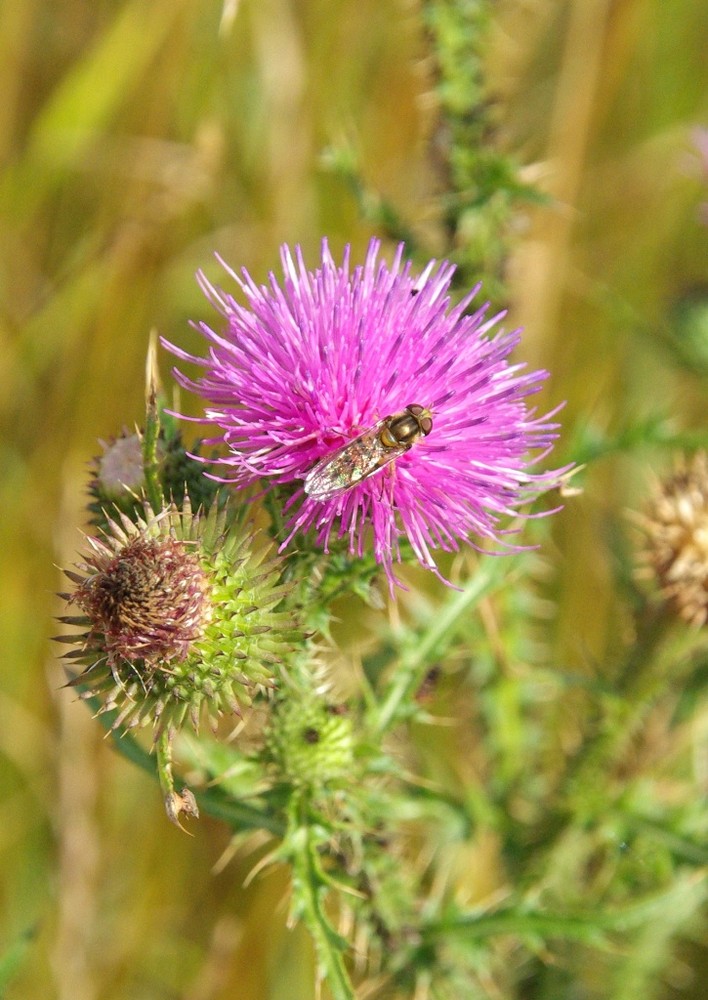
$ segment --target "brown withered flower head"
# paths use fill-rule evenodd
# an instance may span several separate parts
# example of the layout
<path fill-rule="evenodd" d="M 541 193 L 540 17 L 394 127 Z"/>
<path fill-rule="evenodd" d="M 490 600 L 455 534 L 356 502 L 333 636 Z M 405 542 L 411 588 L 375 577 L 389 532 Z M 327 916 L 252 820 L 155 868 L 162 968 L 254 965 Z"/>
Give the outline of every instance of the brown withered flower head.
<path fill-rule="evenodd" d="M 640 556 L 640 577 L 656 579 L 663 596 L 682 618 L 696 627 L 704 626 L 708 620 L 708 453 L 700 451 L 689 460 L 682 460 L 674 473 L 656 484 L 653 495 L 642 514 L 635 518 L 645 534 L 645 539 Z"/>
<path fill-rule="evenodd" d="M 156 740 L 163 732 L 175 732 L 188 720 L 196 729 L 203 714 L 213 721 L 226 712 L 241 713 L 251 702 L 255 692 L 273 687 L 278 665 L 288 647 L 296 624 L 292 613 L 278 608 L 287 592 L 279 582 L 279 560 L 268 557 L 248 527 L 239 524 L 224 510 L 203 515 L 170 507 L 155 515 L 149 508 L 136 521 L 117 513 L 100 536 L 87 538 L 89 553 L 75 570 L 65 571 L 76 587 L 72 594 L 61 595 L 81 613 L 60 619 L 80 629 L 79 634 L 59 637 L 72 647 L 64 658 L 83 669 L 68 682 L 80 688 L 82 697 L 100 700 L 100 712 L 115 711 L 114 730 L 152 724 Z"/>
<path fill-rule="evenodd" d="M 73 596 L 73 602 L 83 610 L 90 622 L 94 636 L 101 636 L 108 665 L 119 672 L 122 664 L 140 663 L 142 672 L 147 675 L 165 659 L 185 659 L 193 643 L 202 637 L 210 614 L 208 578 L 197 557 L 185 541 L 169 536 L 157 539 L 138 535 L 127 539 L 119 552 L 100 539 L 88 538 L 93 553 L 86 565 L 95 571 L 83 579 Z"/>

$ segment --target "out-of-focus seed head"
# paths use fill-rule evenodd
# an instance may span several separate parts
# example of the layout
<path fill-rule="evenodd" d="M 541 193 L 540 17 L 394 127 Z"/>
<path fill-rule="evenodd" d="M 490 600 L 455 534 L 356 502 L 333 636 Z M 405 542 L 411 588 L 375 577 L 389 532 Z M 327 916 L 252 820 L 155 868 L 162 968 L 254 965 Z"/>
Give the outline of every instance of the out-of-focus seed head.
<path fill-rule="evenodd" d="M 708 454 L 698 451 L 690 461 L 682 461 L 674 473 L 655 485 L 653 494 L 643 514 L 635 518 L 646 535 L 639 559 L 640 565 L 639 576 L 656 580 L 663 596 L 682 618 L 696 627 L 704 626 L 708 620 Z"/>

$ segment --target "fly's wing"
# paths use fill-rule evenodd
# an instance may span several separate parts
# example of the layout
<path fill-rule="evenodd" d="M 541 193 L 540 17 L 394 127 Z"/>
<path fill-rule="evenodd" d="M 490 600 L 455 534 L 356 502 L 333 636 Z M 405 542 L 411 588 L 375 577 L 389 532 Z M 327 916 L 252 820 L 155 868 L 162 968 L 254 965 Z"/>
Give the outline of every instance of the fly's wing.
<path fill-rule="evenodd" d="M 316 463 L 307 475 L 304 484 L 305 493 L 315 500 L 323 500 L 337 497 L 383 468 L 405 451 L 408 447 L 392 448 L 385 448 L 379 438 L 379 431 L 382 422 Z"/>

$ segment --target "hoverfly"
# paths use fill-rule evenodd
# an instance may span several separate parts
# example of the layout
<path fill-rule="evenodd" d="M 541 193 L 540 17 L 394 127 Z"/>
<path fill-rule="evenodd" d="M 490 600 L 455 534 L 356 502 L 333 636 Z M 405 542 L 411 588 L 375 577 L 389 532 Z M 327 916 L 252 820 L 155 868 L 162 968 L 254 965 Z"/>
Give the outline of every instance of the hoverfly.
<path fill-rule="evenodd" d="M 336 497 L 374 474 L 411 448 L 417 441 L 431 432 L 433 424 L 430 410 L 418 404 L 410 404 L 405 409 L 383 419 L 351 441 L 317 462 L 307 475 L 304 485 L 305 493 L 315 500 L 324 500 Z"/>

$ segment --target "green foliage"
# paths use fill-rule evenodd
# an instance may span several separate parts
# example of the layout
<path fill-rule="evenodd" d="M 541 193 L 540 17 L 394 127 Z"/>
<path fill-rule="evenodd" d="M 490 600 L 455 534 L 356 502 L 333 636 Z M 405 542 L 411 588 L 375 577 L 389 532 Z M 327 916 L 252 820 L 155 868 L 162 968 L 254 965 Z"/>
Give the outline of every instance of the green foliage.
<path fill-rule="evenodd" d="M 534 982 L 535 996 L 553 995 L 563 971 L 574 967 L 569 944 L 595 955 L 618 998 L 649 990 L 655 975 L 670 959 L 673 940 L 693 926 L 708 894 L 705 807 L 664 792 L 656 766 L 660 747 L 672 747 L 667 775 L 678 788 L 691 780 L 686 731 L 697 705 L 677 702 L 677 692 L 690 689 L 708 654 L 703 635 L 677 627 L 665 612 L 635 594 L 631 641 L 616 650 L 603 684 L 587 684 L 579 674 L 559 670 L 535 635 L 543 628 L 545 564 L 532 550 L 508 557 L 478 556 L 454 590 L 417 591 L 401 601 L 400 619 L 387 627 L 367 604 L 368 584 L 353 606 L 363 567 L 341 555 L 323 559 L 304 539 L 280 566 L 283 580 L 308 582 L 279 592 L 280 608 L 295 607 L 311 627 L 285 660 L 274 697 L 256 699 L 244 718 L 246 736 L 239 749 L 192 736 L 178 742 L 178 756 L 189 762 L 199 810 L 230 824 L 237 842 L 261 829 L 272 845 L 257 867 L 282 865 L 291 873 L 291 920 L 302 921 L 312 936 L 321 975 L 335 1000 L 355 997 L 356 986 L 385 981 L 390 995 L 402 997 L 428 987 L 439 997 L 482 996 L 488 979 L 511 998 Z M 335 666 L 316 624 L 329 635 L 331 612 L 349 580 L 349 616 L 375 615 L 377 648 L 363 658 L 361 684 L 344 698 L 334 696 Z M 156 766 L 171 813 L 197 815 L 185 790 L 174 791 L 171 747 L 158 747 Z M 490 883 L 480 871 L 470 876 L 464 860 L 476 846 L 490 852 Z M 474 771 L 468 775 L 455 743 L 475 730 Z M 629 549 L 618 552 L 618 581 L 630 577 Z M 542 519 L 532 525 L 536 543 L 547 541 L 550 520 Z M 558 750 L 582 724 L 571 753 Z M 131 737 L 117 741 L 123 753 L 131 747 Z"/>
<path fill-rule="evenodd" d="M 421 12 L 435 111 L 428 139 L 439 185 L 437 212 L 444 255 L 458 266 L 454 282 L 459 289 L 468 289 L 481 279 L 485 294 L 497 307 L 507 303 L 506 270 L 515 212 L 520 205 L 543 202 L 539 190 L 521 180 L 519 167 L 501 145 L 498 136 L 498 110 L 495 95 L 490 93 L 485 72 L 491 12 L 489 0 L 423 0 Z M 426 261 L 432 248 L 417 233 L 417 226 L 396 208 L 395 203 L 372 188 L 364 179 L 358 154 L 351 144 L 329 147 L 323 157 L 323 166 L 345 180 L 356 201 L 363 218 L 396 242 L 401 240 Z"/>
<path fill-rule="evenodd" d="M 0 997 L 5 997 L 8 988 L 24 963 L 28 961 L 30 948 L 36 937 L 37 928 L 30 928 L 17 941 L 6 947 L 0 958 Z"/>
<path fill-rule="evenodd" d="M 311 4 L 173 0 L 45 5 L 22 0 L 0 6 L 0 275 L 3 420 L 0 549 L 3 637 L 0 815 L 3 885 L 1 991 L 10 1000 L 34 996 L 310 1000 L 280 970 L 310 968 L 302 938 L 284 932 L 286 910 L 308 928 L 330 995 L 397 998 L 696 1000 L 704 993 L 706 879 L 705 696 L 708 661 L 705 634 L 673 619 L 633 574 L 633 531 L 623 516 L 677 451 L 705 446 L 705 227 L 696 216 L 706 179 L 683 171 L 693 126 L 706 116 L 705 4 L 631 2 L 612 8 L 426 0 L 415 7 L 372 0 Z M 304 619 L 300 647 L 278 678 L 294 750 L 331 725 L 338 755 L 331 782 L 286 768 L 264 739 L 281 704 L 259 696 L 241 732 L 182 734 L 174 743 L 176 795 L 190 782 L 203 818 L 186 838 L 166 824 L 157 787 L 160 758 L 131 733 L 104 739 L 116 715 L 79 712 L 48 662 L 42 622 L 54 615 L 55 564 L 74 560 L 76 524 L 100 520 L 107 495 L 83 512 L 86 456 L 141 414 L 145 341 L 151 327 L 177 340 L 202 307 L 192 272 L 209 264 L 214 249 L 265 277 L 280 241 L 365 243 L 373 228 L 419 253 L 455 259 L 461 287 L 482 279 L 493 301 L 522 301 L 535 352 L 554 374 L 553 399 L 568 398 L 562 448 L 586 467 L 562 516 L 527 523 L 525 537 L 545 554 L 448 561 L 454 592 L 406 571 L 407 592 L 391 607 L 372 563 L 335 550 L 327 561 L 304 545 L 278 569 Z M 158 467 L 147 469 L 147 494 L 208 507 L 215 489 L 186 454 L 177 424 L 162 415 Z M 279 538 L 278 505 L 258 501 L 241 511 Z M 538 191 L 516 166 L 532 160 Z M 135 496 L 125 495 L 118 506 L 135 512 Z"/>
<path fill-rule="evenodd" d="M 510 226 L 519 203 L 542 200 L 539 191 L 521 181 L 517 164 L 500 146 L 498 134 L 498 114 L 495 95 L 490 93 L 486 72 L 486 63 L 492 7 L 487 0 L 423 0 L 423 15 L 433 67 L 434 90 L 439 107 L 431 141 L 439 158 L 443 193 L 441 197 L 442 219 L 447 253 L 458 266 L 457 283 L 462 289 L 483 279 L 486 294 L 498 305 L 506 301 L 505 266 L 510 247 Z"/>

